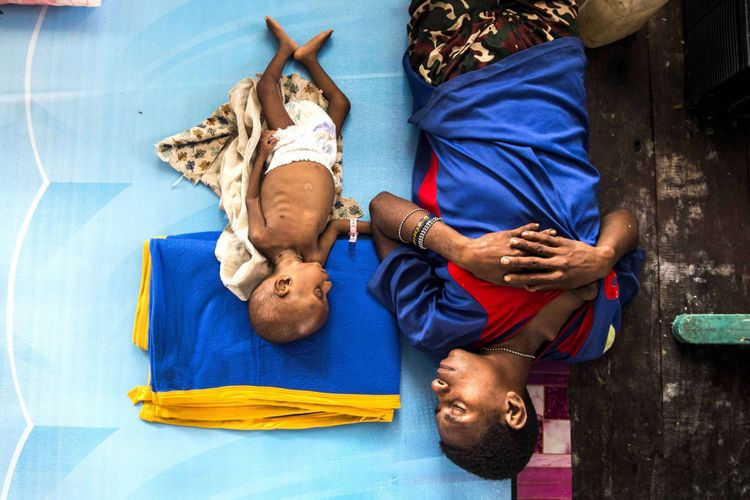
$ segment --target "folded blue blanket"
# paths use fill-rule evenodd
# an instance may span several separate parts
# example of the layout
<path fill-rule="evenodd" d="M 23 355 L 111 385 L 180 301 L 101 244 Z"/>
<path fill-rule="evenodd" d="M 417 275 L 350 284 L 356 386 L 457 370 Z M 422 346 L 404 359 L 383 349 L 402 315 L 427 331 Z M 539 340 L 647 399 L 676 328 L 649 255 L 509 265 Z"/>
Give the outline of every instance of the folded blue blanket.
<path fill-rule="evenodd" d="M 144 273 L 148 273 L 147 259 L 150 263 L 150 286 L 141 288 L 140 309 L 148 302 L 147 338 L 150 355 L 150 385 L 136 388 L 129 394 L 134 402 L 144 402 L 140 416 L 146 420 L 183 425 L 248 429 L 300 428 L 368 421 L 390 421 L 399 401 L 400 362 L 397 330 L 392 315 L 367 293 L 366 282 L 379 263 L 370 239 L 361 239 L 355 246 L 339 239 L 332 249 L 327 267 L 333 286 L 329 295 L 330 315 L 326 325 L 311 337 L 288 344 L 271 344 L 252 332 L 247 315 L 247 303 L 240 300 L 224 287 L 219 278 L 219 265 L 213 254 L 218 233 L 199 233 L 151 240 L 148 252 L 144 252 Z M 135 340 L 144 338 L 143 325 L 136 322 Z"/>

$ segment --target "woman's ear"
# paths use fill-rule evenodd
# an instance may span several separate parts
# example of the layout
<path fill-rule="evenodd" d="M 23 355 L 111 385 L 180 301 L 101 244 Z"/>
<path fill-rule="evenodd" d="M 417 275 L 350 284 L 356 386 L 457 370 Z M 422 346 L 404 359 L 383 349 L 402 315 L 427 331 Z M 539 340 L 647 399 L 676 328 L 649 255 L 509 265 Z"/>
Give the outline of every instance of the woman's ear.
<path fill-rule="evenodd" d="M 505 409 L 503 417 L 508 427 L 518 430 L 524 427 L 527 419 L 527 410 L 523 398 L 517 393 L 513 391 L 506 392 L 505 405 Z"/>
<path fill-rule="evenodd" d="M 286 274 L 283 274 L 276 278 L 274 285 L 274 293 L 279 297 L 284 297 L 290 292 L 292 284 L 292 277 Z"/>

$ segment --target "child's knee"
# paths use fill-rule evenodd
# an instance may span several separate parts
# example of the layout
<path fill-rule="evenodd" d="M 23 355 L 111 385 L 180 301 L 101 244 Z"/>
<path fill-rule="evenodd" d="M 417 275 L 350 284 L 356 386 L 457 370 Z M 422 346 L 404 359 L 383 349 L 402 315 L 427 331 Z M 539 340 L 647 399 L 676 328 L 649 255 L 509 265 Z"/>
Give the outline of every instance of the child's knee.
<path fill-rule="evenodd" d="M 335 96 L 331 101 L 331 105 L 333 105 L 347 113 L 351 110 L 351 104 L 349 100 L 344 93 L 340 94 Z"/>

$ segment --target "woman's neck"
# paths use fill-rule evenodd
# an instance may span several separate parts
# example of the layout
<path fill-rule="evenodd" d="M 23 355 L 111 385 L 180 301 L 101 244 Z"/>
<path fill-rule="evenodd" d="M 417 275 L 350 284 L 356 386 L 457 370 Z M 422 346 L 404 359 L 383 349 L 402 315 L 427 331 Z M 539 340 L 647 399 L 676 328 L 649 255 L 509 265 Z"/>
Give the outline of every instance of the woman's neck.
<path fill-rule="evenodd" d="M 493 366 L 499 378 L 503 382 L 503 386 L 520 394 L 525 390 L 529 374 L 532 364 L 532 360 L 507 351 L 486 351 L 482 353 Z"/>
<path fill-rule="evenodd" d="M 573 313 L 586 303 L 579 294 L 566 290 L 547 304 L 516 334 L 510 340 L 497 342 L 487 346 L 500 346 L 526 354 L 535 355 L 545 343 L 553 341 Z"/>

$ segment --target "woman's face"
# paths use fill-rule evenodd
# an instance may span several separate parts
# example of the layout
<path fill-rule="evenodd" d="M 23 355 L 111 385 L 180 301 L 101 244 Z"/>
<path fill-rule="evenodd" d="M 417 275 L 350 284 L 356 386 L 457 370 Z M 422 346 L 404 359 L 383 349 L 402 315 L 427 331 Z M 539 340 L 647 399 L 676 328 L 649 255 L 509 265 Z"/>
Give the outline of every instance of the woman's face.
<path fill-rule="evenodd" d="M 488 419 L 502 410 L 502 403 L 505 392 L 496 371 L 485 357 L 459 349 L 454 349 L 441 362 L 437 370 L 437 377 L 432 381 L 431 388 L 437 397 L 436 418 L 438 429 L 441 437 L 448 445 L 469 446 L 474 444 L 489 423 Z"/>

